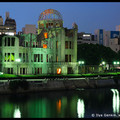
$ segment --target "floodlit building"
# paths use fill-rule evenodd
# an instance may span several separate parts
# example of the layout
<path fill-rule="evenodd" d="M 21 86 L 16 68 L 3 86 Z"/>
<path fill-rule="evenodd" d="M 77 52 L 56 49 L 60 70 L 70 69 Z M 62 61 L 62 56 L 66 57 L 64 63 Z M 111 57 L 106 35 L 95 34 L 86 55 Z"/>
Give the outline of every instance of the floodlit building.
<path fill-rule="evenodd" d="M 1 15 L 0 18 L 0 25 L 3 25 L 3 19 Z"/>
<path fill-rule="evenodd" d="M 6 19 L 9 19 L 9 12 L 6 12 Z"/>
<path fill-rule="evenodd" d="M 106 38 L 105 39 L 106 35 L 106 31 L 103 29 L 99 29 L 95 30 L 95 39 L 97 42 L 97 44 L 104 45 L 104 46 L 108 46 L 108 42 Z"/>
<path fill-rule="evenodd" d="M 37 34 L 37 32 L 36 25 L 28 24 L 26 24 L 25 27 L 22 28 L 22 33 L 25 34 L 34 33 L 32 34 Z"/>
<path fill-rule="evenodd" d="M 120 25 L 117 25 L 116 27 L 116 31 L 120 31 Z"/>
<path fill-rule="evenodd" d="M 114 39 L 110 39 L 109 46 L 113 51 L 118 52 L 120 49 L 120 38 L 112 38 Z"/>
<path fill-rule="evenodd" d="M 40 14 L 38 21 L 38 35 L 33 34 L 31 33 L 12 36 L 8 35 L 2 36 L 1 34 L 0 43 L 0 70 L 5 73 L 12 74 L 74 74 L 78 73 L 77 52 L 77 34 L 78 28 L 76 24 L 74 23 L 72 29 L 68 29 L 63 27 L 63 20 L 61 15 L 57 10 L 51 9 L 47 9 Z"/>
<path fill-rule="evenodd" d="M 3 23 L 3 19 L 0 15 L 0 36 L 1 34 L 12 35 L 16 35 L 16 21 L 15 20 L 10 18 L 9 16 L 9 12 L 6 12 L 6 19 L 4 25 Z"/>
<path fill-rule="evenodd" d="M 120 38 L 119 40 L 120 36 L 120 31 L 106 31 L 103 29 L 97 29 L 99 30 L 95 30 L 95 40 L 96 40 L 98 44 L 103 45 L 107 47 L 109 47 L 116 52 L 118 52 L 120 49 Z M 118 27 L 119 29 L 119 26 Z"/>
<path fill-rule="evenodd" d="M 86 43 L 91 44 L 96 44 L 98 42 L 94 39 L 94 35 L 90 34 L 92 33 L 79 32 L 81 33 L 77 33 L 77 42 L 78 46 L 80 44 Z"/>

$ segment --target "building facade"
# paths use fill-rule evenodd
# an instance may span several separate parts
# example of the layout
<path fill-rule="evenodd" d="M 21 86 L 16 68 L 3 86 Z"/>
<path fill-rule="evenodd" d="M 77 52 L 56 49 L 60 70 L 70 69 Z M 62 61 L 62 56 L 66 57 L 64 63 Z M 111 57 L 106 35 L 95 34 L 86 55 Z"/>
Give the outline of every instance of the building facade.
<path fill-rule="evenodd" d="M 77 33 L 77 42 L 78 46 L 80 44 L 86 43 L 91 44 L 97 44 L 97 42 L 94 38 L 94 35 L 90 34 L 92 33 L 79 32 L 81 33 Z"/>
<path fill-rule="evenodd" d="M 112 38 L 114 39 L 110 39 L 109 46 L 113 51 L 118 52 L 120 49 L 120 38 Z"/>
<path fill-rule="evenodd" d="M 103 45 L 107 47 L 109 47 L 116 52 L 118 52 L 120 49 L 120 41 L 119 43 L 120 39 L 119 41 L 120 35 L 120 31 L 106 31 L 103 29 L 97 29 L 99 30 L 95 30 L 95 38 L 97 42 L 97 44 Z"/>
<path fill-rule="evenodd" d="M 37 33 L 36 25 L 28 24 L 26 24 L 25 27 L 22 28 L 22 32 L 23 34 L 27 34 L 32 33 L 36 35 Z"/>
<path fill-rule="evenodd" d="M 120 31 L 120 25 L 117 25 L 116 27 L 116 31 Z"/>
<path fill-rule="evenodd" d="M 3 19 L 0 15 L 0 35 L 4 34 L 9 35 L 16 35 L 16 21 L 15 20 L 10 18 L 9 16 L 9 12 L 6 12 L 6 17 L 4 25 L 3 23 Z"/>
<path fill-rule="evenodd" d="M 1 66 L 0 70 L 5 73 L 12 74 L 76 74 L 78 73 L 77 52 L 77 33 L 78 29 L 76 24 L 75 23 L 72 29 L 68 29 L 63 27 L 63 22 L 61 14 L 57 11 L 52 9 L 48 9 L 46 10 L 40 14 L 38 22 L 38 35 L 32 34 L 32 33 L 13 36 L 5 35 L 6 36 L 1 36 L 0 47 L 0 51 L 1 60 L 0 62 Z M 20 59 L 20 61 L 17 60 Z"/>

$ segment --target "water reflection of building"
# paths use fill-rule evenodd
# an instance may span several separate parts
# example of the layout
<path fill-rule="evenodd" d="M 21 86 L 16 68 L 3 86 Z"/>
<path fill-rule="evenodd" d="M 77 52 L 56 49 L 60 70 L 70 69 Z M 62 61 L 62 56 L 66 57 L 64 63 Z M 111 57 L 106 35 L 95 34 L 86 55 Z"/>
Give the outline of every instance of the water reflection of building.
<path fill-rule="evenodd" d="M 62 96 L 62 97 L 60 96 L 55 98 L 55 99 L 43 97 L 40 98 L 35 96 L 34 99 L 30 99 L 30 101 L 25 104 L 21 106 L 20 105 L 20 110 L 22 114 L 22 117 L 37 118 L 63 118 L 67 117 L 76 118 L 77 116 L 77 108 L 76 110 L 77 106 L 78 96 L 70 97 L 72 96 L 67 97 L 69 96 Z"/>
<path fill-rule="evenodd" d="M 119 114 L 120 106 L 120 102 L 119 91 L 116 89 L 111 89 L 111 90 L 113 93 L 113 105 L 112 103 L 113 107 L 113 113 L 118 114 Z"/>
<path fill-rule="evenodd" d="M 5 103 L 1 105 L 2 111 L 1 109 L 0 118 L 21 118 L 21 112 L 19 106 L 16 106 L 16 104 L 12 104 L 7 101 L 5 101 Z"/>
<path fill-rule="evenodd" d="M 13 118 L 14 108 L 14 106 L 8 102 L 4 101 L 6 102 L 3 104 L 1 104 L 1 106 L 2 110 L 1 108 L 0 118 L 5 118 L 5 117 L 9 118 Z"/>
<path fill-rule="evenodd" d="M 67 96 L 66 94 L 61 96 L 61 94 L 57 93 L 57 95 L 52 92 L 52 93 L 43 95 L 44 96 L 39 95 L 42 93 L 36 95 L 32 95 L 26 98 L 24 97 L 22 101 L 22 97 L 16 97 L 15 101 L 9 101 L 11 100 L 7 98 L 6 101 L 5 101 L 1 104 L 1 108 L 0 113 L 1 118 L 5 117 L 10 118 L 45 118 L 63 118 L 67 117 L 71 118 L 84 117 L 85 112 L 85 108 L 84 101 L 82 98 L 79 99 L 78 95 L 74 94 L 75 95 L 71 94 L 71 90 L 69 95 L 67 91 Z M 53 95 L 53 94 L 54 94 L 54 98 Z M 16 102 L 17 100 L 18 102 Z M 19 98 L 19 101 L 18 100 Z"/>

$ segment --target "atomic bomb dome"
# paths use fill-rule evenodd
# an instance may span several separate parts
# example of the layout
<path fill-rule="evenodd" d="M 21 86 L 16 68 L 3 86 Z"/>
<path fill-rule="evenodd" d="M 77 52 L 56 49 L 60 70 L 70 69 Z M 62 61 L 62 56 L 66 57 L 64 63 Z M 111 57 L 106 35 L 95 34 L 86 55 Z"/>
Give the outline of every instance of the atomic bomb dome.
<path fill-rule="evenodd" d="M 62 15 L 60 14 L 61 13 L 56 10 L 52 9 L 48 9 L 44 11 L 40 14 L 39 19 L 40 20 L 52 20 L 50 19 L 55 20 L 62 20 Z"/>
<path fill-rule="evenodd" d="M 44 29 L 52 28 L 56 28 L 63 27 L 63 24 L 62 15 L 60 14 L 61 13 L 56 10 L 52 9 L 48 9 L 44 11 L 40 14 L 38 21 L 38 34 L 40 34 L 41 30 L 41 29 L 46 28 Z"/>

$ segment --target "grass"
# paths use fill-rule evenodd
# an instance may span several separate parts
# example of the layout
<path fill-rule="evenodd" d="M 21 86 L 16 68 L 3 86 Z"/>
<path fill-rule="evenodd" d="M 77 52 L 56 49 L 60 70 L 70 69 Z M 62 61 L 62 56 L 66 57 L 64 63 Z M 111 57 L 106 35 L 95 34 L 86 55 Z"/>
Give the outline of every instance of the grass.
<path fill-rule="evenodd" d="M 11 74 L 2 74 L 1 76 L 0 74 L 0 78 L 13 78 L 17 77 L 17 75 Z"/>
<path fill-rule="evenodd" d="M 94 77 L 99 75 L 100 76 L 113 76 L 120 75 L 120 72 L 112 72 L 110 73 L 98 73 L 94 74 L 96 73 L 90 74 L 74 74 L 60 75 L 43 75 L 45 74 L 39 75 L 21 75 L 7 74 L 0 75 L 0 79 L 7 79 L 5 78 L 9 79 L 13 79 L 24 78 L 30 79 L 28 78 L 39 78 L 52 77 Z"/>

